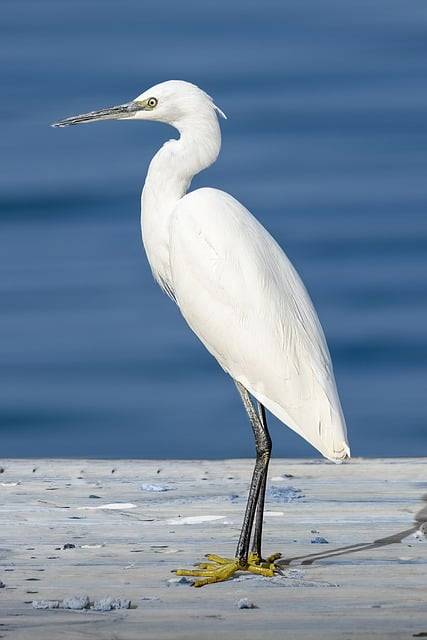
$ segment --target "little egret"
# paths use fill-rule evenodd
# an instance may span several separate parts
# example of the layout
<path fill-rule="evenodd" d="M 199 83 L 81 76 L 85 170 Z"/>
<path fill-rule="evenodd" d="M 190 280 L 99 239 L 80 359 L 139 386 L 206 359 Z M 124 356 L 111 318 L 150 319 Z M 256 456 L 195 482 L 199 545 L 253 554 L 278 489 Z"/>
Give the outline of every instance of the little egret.
<path fill-rule="evenodd" d="M 341 462 L 350 456 L 345 423 L 335 382 L 330 355 L 320 323 L 307 291 L 283 250 L 250 212 L 230 195 L 214 188 L 202 188 L 189 192 L 190 183 L 195 175 L 215 162 L 220 151 L 221 137 L 218 116 L 226 117 L 206 93 L 193 84 L 182 81 L 167 81 L 152 87 L 128 103 L 64 119 L 52 125 L 58 127 L 109 119 L 161 121 L 176 128 L 181 136 L 165 143 L 151 161 L 141 197 L 141 222 L 143 242 L 154 277 L 160 286 L 177 305 L 189 326 L 236 384 L 251 424 L 256 443 L 256 460 L 241 532 L 234 559 L 211 554 L 194 570 L 178 570 L 176 574 L 196 576 L 195 586 L 226 580 L 237 571 L 246 571 L 272 577 L 277 570 L 278 553 L 263 559 L 261 546 L 266 480 L 271 451 L 271 440 L 267 426 L 265 408 L 332 461 Z"/>

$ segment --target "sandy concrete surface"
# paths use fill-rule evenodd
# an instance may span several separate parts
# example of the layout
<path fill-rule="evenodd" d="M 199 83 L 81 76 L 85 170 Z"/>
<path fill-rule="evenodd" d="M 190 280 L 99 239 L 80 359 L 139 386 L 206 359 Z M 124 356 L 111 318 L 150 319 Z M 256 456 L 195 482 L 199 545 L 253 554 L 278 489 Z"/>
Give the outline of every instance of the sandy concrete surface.
<path fill-rule="evenodd" d="M 0 639 L 65 640 L 209 639 L 213 638 L 272 639 L 281 638 L 298 639 L 409 638 L 427 636 L 427 543 L 422 523 L 427 520 L 427 459 L 354 460 L 342 466 L 311 460 L 272 460 L 265 518 L 265 553 L 281 551 L 283 574 L 270 580 L 243 573 L 228 582 L 197 589 L 168 582 L 174 568 L 189 567 L 207 552 L 233 556 L 238 536 L 253 462 L 249 460 L 203 461 L 0 460 L 0 581 Z M 63 599 L 87 594 L 91 601 L 109 596 L 131 600 L 133 608 L 106 612 L 33 609 L 32 600 Z M 236 603 L 244 597 L 257 608 L 239 609 Z"/>

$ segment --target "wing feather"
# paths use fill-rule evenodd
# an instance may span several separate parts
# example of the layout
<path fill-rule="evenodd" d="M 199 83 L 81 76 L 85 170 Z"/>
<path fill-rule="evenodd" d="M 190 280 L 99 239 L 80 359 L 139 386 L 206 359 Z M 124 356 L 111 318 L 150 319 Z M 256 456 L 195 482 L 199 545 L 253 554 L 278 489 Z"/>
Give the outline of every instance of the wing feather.
<path fill-rule="evenodd" d="M 188 324 L 224 369 L 244 386 L 277 417 L 307 440 L 327 458 L 339 461 L 349 456 L 346 427 L 337 391 L 328 347 L 317 315 L 304 285 L 284 252 L 262 225 L 237 201 L 229 195 L 216 189 L 203 188 L 187 194 L 179 203 L 173 213 L 170 231 L 170 262 L 175 299 Z"/>

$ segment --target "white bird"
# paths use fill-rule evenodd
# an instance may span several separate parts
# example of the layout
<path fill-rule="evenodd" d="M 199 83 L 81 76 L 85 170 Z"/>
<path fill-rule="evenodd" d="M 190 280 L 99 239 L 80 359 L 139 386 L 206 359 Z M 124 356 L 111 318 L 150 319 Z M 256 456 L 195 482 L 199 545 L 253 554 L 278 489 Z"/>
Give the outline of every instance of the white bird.
<path fill-rule="evenodd" d="M 165 143 L 151 161 L 141 197 L 141 221 L 143 242 L 154 277 L 165 292 L 175 301 L 187 323 L 224 370 L 235 381 L 250 419 L 255 437 L 257 456 L 241 533 L 235 557 L 230 559 L 212 555 L 194 571 L 179 570 L 176 574 L 197 576 L 196 586 L 227 579 L 237 571 L 245 570 L 269 576 L 276 571 L 278 554 L 262 560 L 261 549 L 264 499 L 271 444 L 264 407 L 332 461 L 341 462 L 350 456 L 345 423 L 335 382 L 330 355 L 318 317 L 303 283 L 284 252 L 269 233 L 247 209 L 229 194 L 214 188 L 202 188 L 188 192 L 193 176 L 214 163 L 220 151 L 221 137 L 218 116 L 226 117 L 206 93 L 193 84 L 182 81 L 167 81 L 150 88 L 129 103 L 65 119 L 54 124 L 59 127 L 107 119 L 160 121 L 176 128 L 181 136 Z M 250 395 L 259 402 L 255 408 Z M 251 552 L 250 543 L 253 527 L 254 531 Z"/>

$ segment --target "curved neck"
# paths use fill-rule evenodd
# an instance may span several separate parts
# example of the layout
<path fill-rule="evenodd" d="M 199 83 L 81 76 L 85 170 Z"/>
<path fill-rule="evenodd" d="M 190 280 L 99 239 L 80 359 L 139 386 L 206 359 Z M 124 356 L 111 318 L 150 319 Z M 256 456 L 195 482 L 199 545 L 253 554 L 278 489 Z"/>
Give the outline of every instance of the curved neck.
<path fill-rule="evenodd" d="M 175 125 L 180 133 L 180 138 L 171 140 L 164 144 L 151 161 L 141 199 L 141 218 L 142 236 L 148 259 L 155 277 L 167 291 L 171 286 L 169 258 L 169 225 L 171 215 L 177 203 L 187 193 L 193 176 L 213 163 L 219 154 L 221 143 L 220 125 L 212 108 L 209 112 L 199 114 L 188 121 L 181 121 Z"/>
<path fill-rule="evenodd" d="M 180 131 L 180 138 L 170 140 L 162 146 L 150 163 L 143 192 L 143 201 L 154 199 L 157 208 L 171 205 L 184 196 L 190 186 L 192 178 L 198 173 L 212 164 L 217 159 L 221 145 L 221 134 L 219 124 L 216 116 L 212 109 L 212 112 L 201 114 L 197 117 L 192 117 L 188 122 L 184 120 L 174 126 Z"/>

